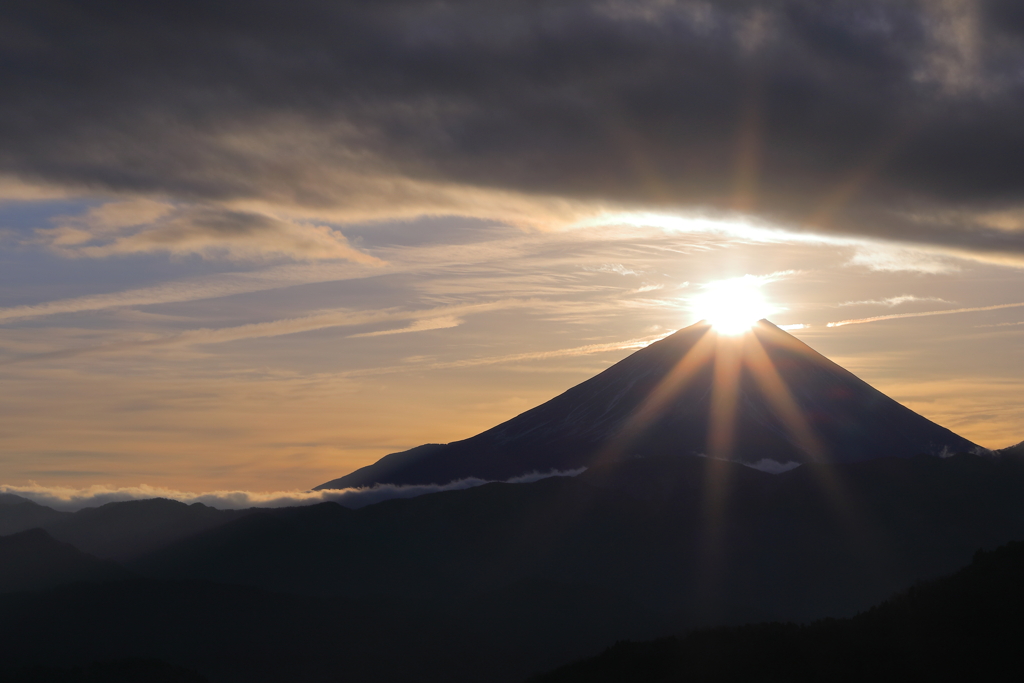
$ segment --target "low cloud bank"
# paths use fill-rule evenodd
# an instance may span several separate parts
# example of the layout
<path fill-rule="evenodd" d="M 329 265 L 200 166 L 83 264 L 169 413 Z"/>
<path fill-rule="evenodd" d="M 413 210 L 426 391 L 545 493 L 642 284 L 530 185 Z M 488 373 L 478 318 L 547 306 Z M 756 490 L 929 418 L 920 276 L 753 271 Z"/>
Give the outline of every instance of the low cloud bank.
<path fill-rule="evenodd" d="M 243 509 L 253 507 L 265 507 L 270 508 L 308 505 L 332 501 L 350 508 L 359 508 L 389 499 L 414 497 L 435 492 L 466 489 L 495 482 L 472 477 L 440 485 L 376 485 L 371 487 L 313 491 L 276 491 L 272 492 L 232 491 L 225 490 L 195 493 L 145 485 L 117 488 L 99 485 L 79 489 L 66 487 L 48 487 L 33 483 L 26 486 L 0 485 L 0 493 L 13 494 L 58 510 L 73 511 L 114 502 L 160 498 L 175 500 L 188 504 L 199 503 L 219 509 Z M 499 482 L 512 484 L 529 483 L 551 477 L 577 476 L 587 468 L 563 471 L 553 470 L 543 473 L 535 471 Z"/>
<path fill-rule="evenodd" d="M 779 474 L 799 467 L 801 463 L 794 461 L 788 461 L 784 463 L 768 458 L 764 458 L 756 462 L 742 462 L 743 465 L 762 471 L 773 474 Z"/>
<path fill-rule="evenodd" d="M 757 470 L 772 474 L 780 474 L 799 467 L 802 463 L 795 461 L 780 462 L 776 460 L 768 458 L 763 458 L 757 461 L 748 461 L 731 458 L 712 458 L 726 462 L 733 462 Z M 696 457 L 708 458 L 712 456 L 702 453 L 694 453 Z"/>

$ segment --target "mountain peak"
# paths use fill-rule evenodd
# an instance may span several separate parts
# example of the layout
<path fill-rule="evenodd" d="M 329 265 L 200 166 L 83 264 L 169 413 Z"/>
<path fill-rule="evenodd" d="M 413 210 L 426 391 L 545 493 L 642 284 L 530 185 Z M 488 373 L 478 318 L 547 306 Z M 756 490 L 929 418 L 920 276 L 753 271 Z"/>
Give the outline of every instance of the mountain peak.
<path fill-rule="evenodd" d="M 378 462 L 316 488 L 341 488 L 379 484 L 442 484 L 469 476 L 499 481 L 533 471 L 570 470 L 619 459 L 657 455 L 701 455 L 744 462 L 851 462 L 889 456 L 904 457 L 971 450 L 975 445 L 894 401 L 764 318 L 740 335 L 719 334 L 704 320 L 637 351 L 601 373 L 541 405 L 469 439 L 385 456 Z"/>

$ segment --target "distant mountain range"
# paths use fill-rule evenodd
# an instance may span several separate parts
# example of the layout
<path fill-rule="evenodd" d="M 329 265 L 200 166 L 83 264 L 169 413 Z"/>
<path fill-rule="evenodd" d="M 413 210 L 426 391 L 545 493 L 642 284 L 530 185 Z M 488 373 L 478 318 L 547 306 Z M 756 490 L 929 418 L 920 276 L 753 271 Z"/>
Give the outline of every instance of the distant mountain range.
<path fill-rule="evenodd" d="M 0 592 L 10 592 L 41 589 L 63 584 L 86 581 L 105 581 L 134 578 L 134 574 L 113 562 L 100 560 L 82 552 L 69 544 L 56 541 L 41 529 L 36 528 L 5 536 L 0 536 Z"/>
<path fill-rule="evenodd" d="M 747 334 L 737 337 L 721 336 L 705 323 L 694 324 L 633 354 L 603 372 L 547 402 L 481 434 L 445 445 L 431 444 L 383 457 L 380 461 L 315 488 L 336 489 L 387 484 L 441 484 L 472 477 L 488 480 L 505 480 L 534 471 L 571 470 L 628 458 L 673 455 L 705 455 L 769 467 L 808 462 L 856 462 L 876 458 L 977 451 L 980 447 L 899 404 L 764 319 Z"/>
<path fill-rule="evenodd" d="M 965 455 L 885 459 L 837 465 L 810 463 L 777 476 L 733 463 L 683 455 L 630 459 L 593 467 L 577 477 L 551 478 L 525 484 L 494 484 L 380 503 L 352 511 L 336 504 L 254 511 L 148 550 L 120 564 L 136 577 L 46 575 L 26 594 L 24 585 L 0 586 L 0 609 L 0 660 L 12 666 L 39 663 L 78 665 L 97 660 L 145 657 L 200 671 L 212 682 L 301 680 L 396 681 L 516 681 L 623 640 L 686 632 L 692 627 L 851 616 L 919 580 L 940 576 L 968 563 L 975 552 L 1024 537 L 1024 458 Z M 36 543 L 20 544 L 22 564 L 44 565 L 62 543 L 33 532 Z M 137 516 L 138 503 L 116 503 L 102 507 L 107 520 Z M 158 501 L 152 508 L 176 517 L 181 508 Z"/>
<path fill-rule="evenodd" d="M 0 536 L 34 528 L 44 529 L 54 540 L 62 541 L 96 557 L 121 561 L 129 561 L 145 553 L 250 514 L 256 510 L 220 510 L 197 503 L 189 505 L 166 499 L 153 499 L 112 503 L 75 512 L 58 511 L 12 494 L 0 494 Z"/>

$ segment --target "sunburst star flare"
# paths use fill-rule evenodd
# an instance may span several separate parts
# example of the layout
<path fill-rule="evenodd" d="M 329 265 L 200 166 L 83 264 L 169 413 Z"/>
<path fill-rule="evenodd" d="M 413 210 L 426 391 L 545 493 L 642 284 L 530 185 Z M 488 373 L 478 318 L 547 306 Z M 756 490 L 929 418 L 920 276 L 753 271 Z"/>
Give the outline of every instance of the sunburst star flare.
<path fill-rule="evenodd" d="M 576 469 L 615 459 L 661 455 L 725 457 L 747 463 L 855 462 L 874 458 L 977 450 L 978 446 L 901 405 L 766 320 L 760 320 L 747 335 L 724 335 L 703 320 L 635 353 L 605 371 L 544 404 L 469 439 L 394 454 L 318 488 L 338 488 L 379 484 L 439 484 L 467 477 L 504 479 L 533 471 Z"/>

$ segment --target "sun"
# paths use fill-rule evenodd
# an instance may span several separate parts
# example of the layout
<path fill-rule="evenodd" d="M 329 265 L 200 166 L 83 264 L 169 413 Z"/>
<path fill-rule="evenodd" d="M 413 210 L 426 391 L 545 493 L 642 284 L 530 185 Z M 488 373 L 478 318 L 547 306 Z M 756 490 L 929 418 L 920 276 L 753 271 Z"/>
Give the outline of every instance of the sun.
<path fill-rule="evenodd" d="M 758 321 L 770 314 L 775 310 L 767 301 L 761 291 L 763 280 L 751 275 L 713 282 L 703 286 L 703 291 L 691 301 L 695 313 L 712 325 L 717 332 L 728 335 L 738 335 L 747 331 Z"/>

